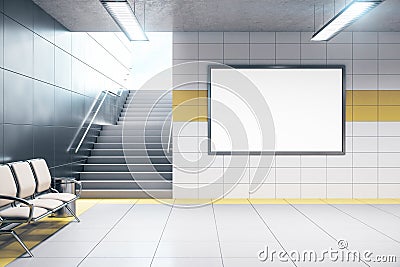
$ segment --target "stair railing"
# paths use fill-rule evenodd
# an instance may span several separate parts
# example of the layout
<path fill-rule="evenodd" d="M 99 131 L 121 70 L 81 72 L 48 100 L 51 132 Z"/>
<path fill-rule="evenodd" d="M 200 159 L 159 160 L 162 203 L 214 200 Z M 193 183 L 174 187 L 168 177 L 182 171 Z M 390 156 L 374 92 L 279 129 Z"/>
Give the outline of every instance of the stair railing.
<path fill-rule="evenodd" d="M 171 114 L 171 120 L 170 124 L 169 135 L 167 149 L 168 153 L 172 152 L 171 151 L 172 134 L 173 130 L 172 132 L 173 124 L 173 119 Z"/>
<path fill-rule="evenodd" d="M 68 148 L 67 151 L 70 151 L 75 142 L 79 136 L 83 128 L 87 122 L 91 115 L 92 116 L 82 136 L 81 137 L 79 142 L 74 151 L 74 153 L 78 153 L 78 152 L 82 145 L 93 124 L 103 105 L 106 100 L 107 96 L 114 96 L 116 104 L 114 106 L 118 109 L 113 113 L 112 123 L 115 123 L 122 108 L 121 106 L 125 101 L 125 99 L 128 94 L 128 90 L 120 90 L 116 93 L 106 90 L 102 90 L 104 91 L 99 92 L 82 122 Z M 123 98 L 121 101 L 121 97 Z"/>

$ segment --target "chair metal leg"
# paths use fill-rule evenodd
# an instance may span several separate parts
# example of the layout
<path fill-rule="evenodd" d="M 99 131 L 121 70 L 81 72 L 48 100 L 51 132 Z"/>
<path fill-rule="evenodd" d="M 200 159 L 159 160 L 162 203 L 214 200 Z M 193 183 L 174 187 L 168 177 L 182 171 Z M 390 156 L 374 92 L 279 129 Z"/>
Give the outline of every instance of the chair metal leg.
<path fill-rule="evenodd" d="M 76 214 L 75 215 L 75 211 L 74 213 L 68 205 L 64 206 L 66 207 L 69 212 L 70 212 L 72 216 L 74 216 L 77 222 L 81 222 L 80 221 Z"/>
<path fill-rule="evenodd" d="M 24 249 L 29 255 L 30 257 L 34 257 L 30 250 L 27 247 L 24 243 L 19 237 L 13 230 L 2 230 L 1 232 L 0 230 L 0 235 L 3 234 L 11 234 Z"/>

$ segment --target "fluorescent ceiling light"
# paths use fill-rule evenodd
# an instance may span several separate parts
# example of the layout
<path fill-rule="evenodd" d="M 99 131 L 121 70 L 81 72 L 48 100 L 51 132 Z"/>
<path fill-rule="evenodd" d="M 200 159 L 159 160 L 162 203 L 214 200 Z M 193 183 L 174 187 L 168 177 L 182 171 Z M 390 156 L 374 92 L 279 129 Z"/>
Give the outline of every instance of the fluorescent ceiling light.
<path fill-rule="evenodd" d="M 128 1 L 113 1 L 101 0 L 101 2 L 105 8 L 114 20 L 125 34 L 130 41 L 149 41 L 139 22 L 137 18 Z"/>
<path fill-rule="evenodd" d="M 328 41 L 344 29 L 353 23 L 362 16 L 377 6 L 385 0 L 377 0 L 365 1 L 355 0 L 348 5 L 335 16 L 313 35 L 311 39 L 313 41 Z"/>

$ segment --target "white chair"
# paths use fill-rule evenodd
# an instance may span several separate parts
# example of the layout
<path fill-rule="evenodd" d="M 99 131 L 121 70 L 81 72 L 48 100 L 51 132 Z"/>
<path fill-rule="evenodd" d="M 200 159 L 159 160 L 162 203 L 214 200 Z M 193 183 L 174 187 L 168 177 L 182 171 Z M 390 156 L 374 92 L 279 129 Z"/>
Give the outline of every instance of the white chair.
<path fill-rule="evenodd" d="M 67 204 L 71 203 L 79 198 L 81 193 L 82 187 L 80 182 L 75 180 L 70 180 L 78 186 L 79 190 L 77 194 L 65 193 L 60 193 L 56 190 L 51 187 L 51 174 L 48 167 L 47 162 L 43 159 L 34 159 L 28 161 L 31 166 L 35 176 L 37 184 L 36 191 L 36 198 L 46 201 L 51 200 L 62 201 L 65 205 L 68 210 L 75 218 L 79 223 L 79 220 L 75 213 L 73 212 Z"/>
<path fill-rule="evenodd" d="M 33 255 L 16 233 L 12 229 L 16 226 L 22 223 L 28 223 L 35 222 L 51 214 L 47 209 L 36 207 L 31 203 L 24 199 L 17 197 L 17 191 L 18 193 L 16 182 L 8 165 L 0 165 L 0 235 L 5 234 L 11 234 L 32 258 Z M 18 188 L 24 194 L 30 192 L 32 188 Z"/>

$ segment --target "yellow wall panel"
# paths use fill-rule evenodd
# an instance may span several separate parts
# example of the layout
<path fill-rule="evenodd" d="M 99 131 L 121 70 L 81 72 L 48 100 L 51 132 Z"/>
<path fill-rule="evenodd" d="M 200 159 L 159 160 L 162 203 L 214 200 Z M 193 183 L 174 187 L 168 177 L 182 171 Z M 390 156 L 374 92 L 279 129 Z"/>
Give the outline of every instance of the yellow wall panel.
<path fill-rule="evenodd" d="M 379 91 L 379 105 L 400 105 L 400 91 L 398 90 L 383 90 Z"/>
<path fill-rule="evenodd" d="M 378 92 L 375 90 L 353 90 L 353 105 L 377 105 L 378 103 Z"/>
<path fill-rule="evenodd" d="M 173 90 L 172 101 L 174 106 L 183 105 L 198 105 L 199 103 L 198 104 L 199 91 L 197 90 Z"/>
<path fill-rule="evenodd" d="M 400 106 L 379 106 L 379 121 L 400 121 Z"/>
<path fill-rule="evenodd" d="M 349 122 L 353 121 L 353 107 L 351 106 L 347 106 L 346 109 L 346 121 Z"/>
<path fill-rule="evenodd" d="M 346 93 L 346 106 L 351 106 L 353 103 L 353 91 L 351 90 L 347 90 Z"/>
<path fill-rule="evenodd" d="M 366 121 L 377 121 L 378 117 L 378 107 L 376 106 L 353 106 L 353 121 L 357 121 L 361 122 Z"/>

